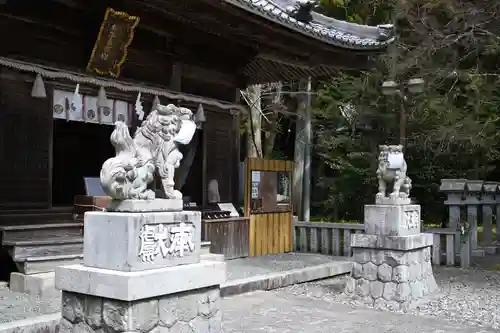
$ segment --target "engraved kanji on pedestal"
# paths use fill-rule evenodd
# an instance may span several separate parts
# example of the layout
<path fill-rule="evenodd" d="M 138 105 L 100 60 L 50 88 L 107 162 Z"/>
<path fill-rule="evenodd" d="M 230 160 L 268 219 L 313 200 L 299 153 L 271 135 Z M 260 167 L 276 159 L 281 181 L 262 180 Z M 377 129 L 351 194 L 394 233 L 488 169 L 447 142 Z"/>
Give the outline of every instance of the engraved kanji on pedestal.
<path fill-rule="evenodd" d="M 183 257 L 185 252 L 192 253 L 195 249 L 194 232 L 194 228 L 192 224 L 187 224 L 182 222 L 177 226 L 165 226 L 164 224 L 152 225 L 147 224 L 142 227 L 139 238 L 141 239 L 140 243 L 139 256 L 143 262 L 152 262 L 159 255 L 164 258 L 168 256 L 176 256 Z"/>

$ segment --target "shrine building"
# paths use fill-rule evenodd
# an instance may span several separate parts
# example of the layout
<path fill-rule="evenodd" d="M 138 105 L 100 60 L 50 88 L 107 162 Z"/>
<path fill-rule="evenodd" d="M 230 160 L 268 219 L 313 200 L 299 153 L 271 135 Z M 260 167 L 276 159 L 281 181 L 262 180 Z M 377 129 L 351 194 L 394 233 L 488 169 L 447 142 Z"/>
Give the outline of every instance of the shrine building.
<path fill-rule="evenodd" d="M 5 263 L 1 278 L 5 280 L 12 271 L 28 274 L 51 272 L 58 265 L 77 262 L 82 258 L 82 222 L 73 218 L 75 196 L 89 194 L 84 179 L 97 179 L 103 162 L 115 154 L 109 139 L 116 120 L 126 121 L 132 134 L 155 103 L 180 105 L 192 109 L 198 126 L 194 139 L 183 151 L 185 158 L 177 173 L 177 185 L 186 198 L 200 206 L 207 204 L 207 189 L 210 181 L 217 180 L 220 201 L 238 205 L 240 187 L 239 164 L 244 158 L 240 152 L 240 114 L 248 109 L 240 99 L 240 90 L 252 84 L 297 81 L 308 77 L 323 78 L 333 77 L 338 69 L 368 70 L 373 54 L 384 51 L 394 39 L 392 25 L 364 26 L 329 18 L 313 11 L 309 1 L 279 0 L 166 0 L 60 0 L 32 1 L 28 7 L 23 1 L 7 0 L 0 7 L 0 30 L 4 32 L 0 54 L 0 228 Z"/>

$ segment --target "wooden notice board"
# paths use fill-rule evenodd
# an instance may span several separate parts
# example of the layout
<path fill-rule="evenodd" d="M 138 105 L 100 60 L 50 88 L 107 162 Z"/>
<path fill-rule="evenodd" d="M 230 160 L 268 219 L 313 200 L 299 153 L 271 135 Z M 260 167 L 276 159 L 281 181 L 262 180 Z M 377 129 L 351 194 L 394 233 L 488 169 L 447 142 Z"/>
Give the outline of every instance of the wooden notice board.
<path fill-rule="evenodd" d="M 249 237 L 250 256 L 283 253 L 292 251 L 292 220 L 291 185 L 293 166 L 293 161 L 277 160 L 271 160 L 252 158 L 248 158 L 245 163 L 245 216 L 250 217 Z"/>

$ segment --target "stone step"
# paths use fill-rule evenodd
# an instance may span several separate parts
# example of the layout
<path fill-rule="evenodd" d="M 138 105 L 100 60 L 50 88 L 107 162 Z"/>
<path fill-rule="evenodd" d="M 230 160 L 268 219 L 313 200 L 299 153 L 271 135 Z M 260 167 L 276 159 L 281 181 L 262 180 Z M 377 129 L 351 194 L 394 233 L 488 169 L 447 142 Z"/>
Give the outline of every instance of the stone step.
<path fill-rule="evenodd" d="M 7 248 L 14 261 L 22 261 L 28 257 L 38 257 L 59 255 L 66 254 L 83 254 L 83 237 L 66 237 L 64 238 L 58 238 L 42 240 L 18 241 L 11 241 L 3 242 L 3 246 Z"/>
<path fill-rule="evenodd" d="M 29 224 L 48 223 L 52 221 L 57 221 L 72 220 L 74 215 L 70 212 L 49 212 L 47 213 L 26 213 L 22 214 L 18 213 L 12 214 L 6 214 L 4 213 L 0 214 L 0 225 L 10 225 Z"/>
<path fill-rule="evenodd" d="M 2 234 L 2 245 L 6 242 L 29 241 L 36 239 L 48 239 L 66 237 L 79 237 L 83 235 L 83 223 L 79 222 L 61 222 L 59 223 L 36 224 L 22 225 L 16 225 L 0 226 L 0 231 Z"/>
<path fill-rule="evenodd" d="M 33 274 L 40 273 L 53 272 L 57 266 L 79 264 L 83 262 L 83 254 L 68 254 L 66 255 L 60 255 L 37 257 L 30 257 L 26 258 L 22 261 L 16 262 L 16 264 L 20 272 L 24 274 Z"/>
<path fill-rule="evenodd" d="M 40 214 L 61 213 L 72 213 L 73 211 L 73 206 L 60 206 L 56 207 L 49 208 L 27 209 L 0 209 L 0 217 L 1 215 L 10 214 Z"/>

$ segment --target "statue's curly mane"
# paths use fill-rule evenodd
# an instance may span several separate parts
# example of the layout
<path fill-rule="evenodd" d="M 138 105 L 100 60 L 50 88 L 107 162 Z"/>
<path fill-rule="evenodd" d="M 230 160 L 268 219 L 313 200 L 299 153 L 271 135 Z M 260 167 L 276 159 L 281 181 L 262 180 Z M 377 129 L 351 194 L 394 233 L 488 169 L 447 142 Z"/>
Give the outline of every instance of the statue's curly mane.
<path fill-rule="evenodd" d="M 134 142 L 132 138 L 129 133 L 127 125 L 123 122 L 116 122 L 115 126 L 115 130 L 111 134 L 110 140 L 116 151 L 117 155 L 121 153 L 130 152 L 135 152 Z"/>

